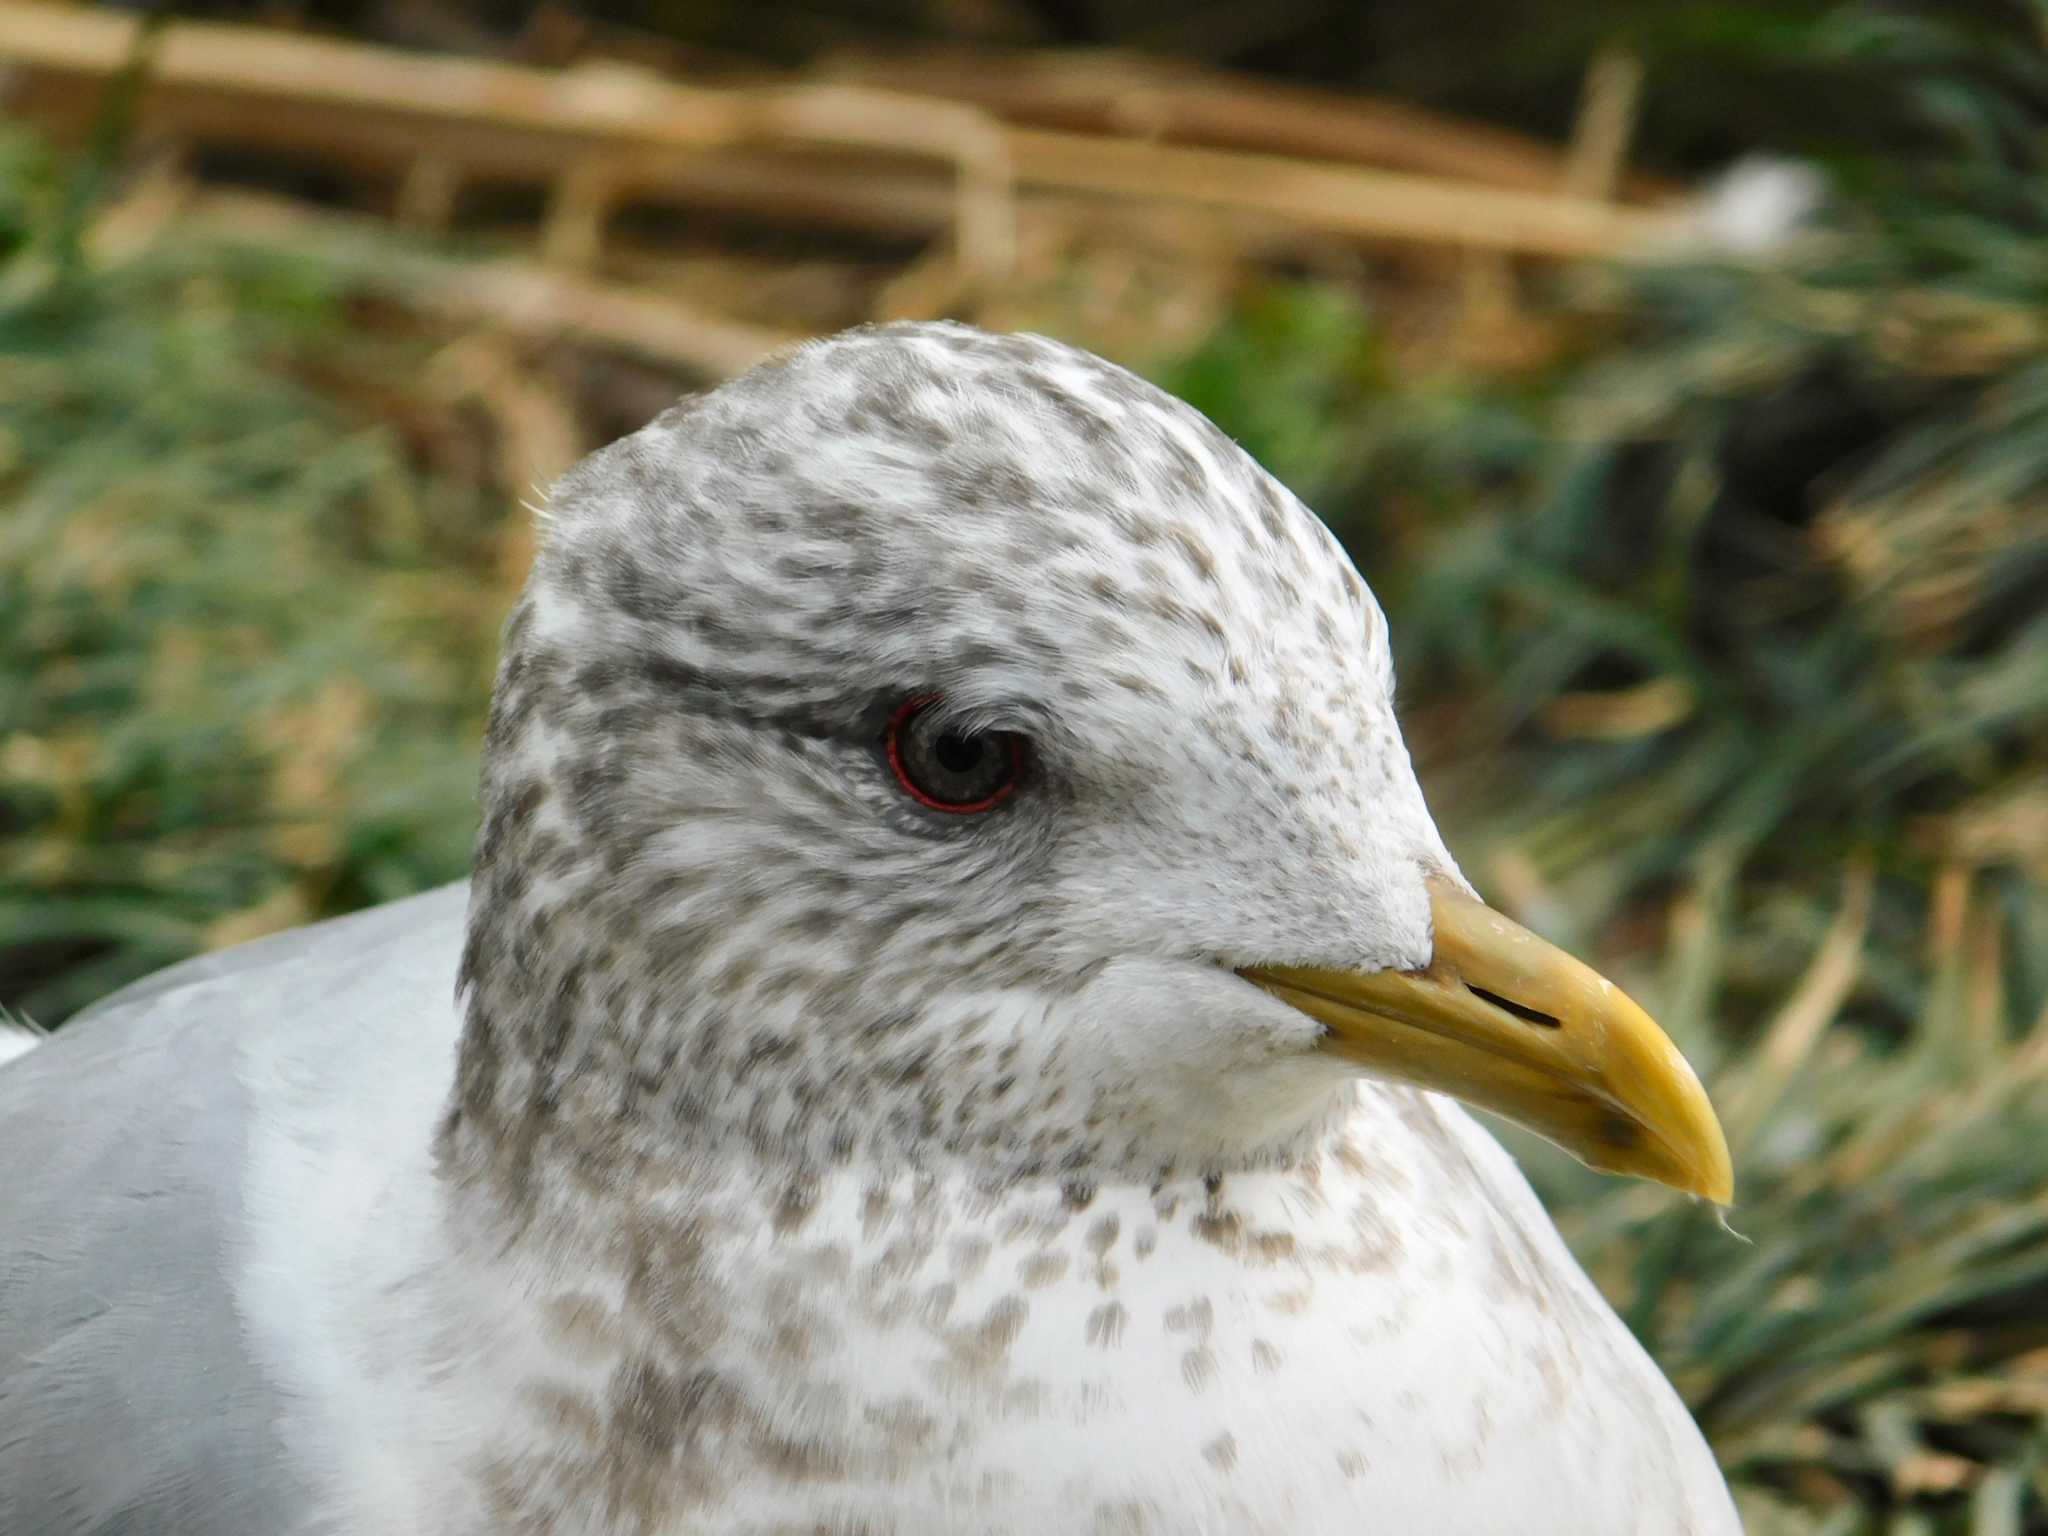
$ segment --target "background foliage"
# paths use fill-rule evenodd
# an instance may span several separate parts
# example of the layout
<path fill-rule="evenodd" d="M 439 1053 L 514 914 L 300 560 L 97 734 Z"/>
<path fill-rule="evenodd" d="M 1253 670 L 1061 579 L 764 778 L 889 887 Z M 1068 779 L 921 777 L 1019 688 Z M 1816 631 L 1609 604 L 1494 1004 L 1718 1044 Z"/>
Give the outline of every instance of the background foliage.
<path fill-rule="evenodd" d="M 1740 1237 L 1655 1190 L 1603 1180 L 1517 1140 L 1569 1238 L 1702 1417 L 1758 1531 L 2048 1532 L 2048 351 L 2048 63 L 2032 6 L 1635 8 L 1578 4 L 1529 47 L 1457 50 L 1368 8 L 1299 6 L 1310 36 L 1344 9 L 1397 36 L 1368 74 L 1512 118 L 1590 38 L 1632 29 L 1659 81 L 1645 129 L 1669 165 L 1763 141 L 1823 155 L 1835 190 L 1827 215 L 1778 261 L 1569 274 L 1478 356 L 1414 367 L 1387 297 L 1370 286 L 1304 278 L 1251 289 L 1201 343 L 1127 357 L 1208 411 L 1333 521 L 1391 610 L 1410 734 L 1452 842 L 1481 886 L 1562 942 L 1598 953 L 1703 1064 L 1738 1148 Z M 517 440 L 555 420 L 507 378 L 492 338 L 438 333 L 356 297 L 344 271 L 316 259 L 165 241 L 133 260 L 89 260 L 73 243 L 83 173 L 18 135 L 0 139 L 0 998 L 46 1022 L 186 952 L 458 877 L 469 854 L 475 751 L 497 622 L 529 556 Z M 522 358 L 607 435 L 584 361 Z M 1050 40 L 1113 27 L 1112 6 L 1034 9 Z M 1208 49 L 1235 62 L 1287 64 L 1273 41 Z"/>
<path fill-rule="evenodd" d="M 1768 268 L 1682 266 L 1581 278 L 1563 304 L 1579 329 L 1559 366 L 1507 390 L 1458 377 L 1389 383 L 1356 316 L 1315 295 L 1266 296 L 1172 379 L 1294 477 L 1311 481 L 1390 604 L 1423 770 L 1470 872 L 1572 943 L 1610 946 L 1610 958 L 1707 1069 L 1735 1141 L 1742 1185 L 1735 1242 L 1706 1215 L 1591 1176 L 1523 1139 L 1517 1143 L 1570 1239 L 1691 1401 L 1743 1493 L 1752 1530 L 2048 1530 L 2042 1458 L 2048 1391 L 2048 624 L 2048 369 L 2041 157 L 2048 71 L 2033 39 L 1994 45 L 1928 18 L 1856 11 L 1809 34 L 1818 57 L 1867 60 L 1876 116 L 1908 130 L 1889 161 L 1855 149 L 1835 161 L 1837 205 L 1788 262 Z M 1289 402 L 1338 402 L 1324 431 L 1241 395 L 1262 348 L 1321 362 Z"/>

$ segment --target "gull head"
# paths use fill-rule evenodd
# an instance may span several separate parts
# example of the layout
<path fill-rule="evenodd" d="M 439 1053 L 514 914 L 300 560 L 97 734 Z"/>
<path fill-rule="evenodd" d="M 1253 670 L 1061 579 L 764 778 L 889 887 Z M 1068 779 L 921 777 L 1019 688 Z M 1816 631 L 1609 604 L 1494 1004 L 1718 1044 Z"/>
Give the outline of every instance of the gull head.
<path fill-rule="evenodd" d="M 1386 619 L 1342 549 L 1315 517 L 1199 413 L 1116 366 L 1043 338 L 920 323 L 872 328 L 810 345 L 680 406 L 585 461 L 551 493 L 536 570 L 508 626 L 485 753 L 483 825 L 462 976 L 467 1017 L 450 1134 L 514 1191 L 537 1170 L 733 1150 L 811 1167 L 856 1158 L 965 1158 L 1000 1176 L 1144 1177 L 1284 1162 L 1330 1131 L 1359 1075 L 1441 1089 L 1526 1123 L 1593 1163 L 1726 1200 L 1728 1153 L 1699 1084 L 1661 1032 L 1611 985 L 1476 901 L 1429 815 L 1396 722 Z"/>

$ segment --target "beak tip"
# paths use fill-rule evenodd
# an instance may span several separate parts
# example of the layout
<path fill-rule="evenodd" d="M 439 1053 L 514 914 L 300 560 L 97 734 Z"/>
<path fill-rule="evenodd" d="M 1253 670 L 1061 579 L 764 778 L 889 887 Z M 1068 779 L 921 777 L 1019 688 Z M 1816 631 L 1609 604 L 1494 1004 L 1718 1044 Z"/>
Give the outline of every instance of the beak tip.
<path fill-rule="evenodd" d="M 1727 1208 L 1733 1206 L 1734 1188 L 1732 1172 L 1725 1168 L 1700 1171 L 1699 1175 L 1681 1188 L 1682 1192 L 1718 1208 Z"/>
<path fill-rule="evenodd" d="M 1716 1206 L 1724 1208 L 1732 1206 L 1734 1202 L 1735 1184 L 1732 1163 L 1724 1137 L 1720 1136 L 1716 1125 L 1715 1150 L 1718 1154 L 1702 1172 L 1703 1176 L 1695 1193 Z"/>
<path fill-rule="evenodd" d="M 1638 1123 L 1650 1133 L 1645 1139 L 1656 1144 L 1656 1161 L 1664 1167 L 1630 1170 L 1723 1208 L 1732 1204 L 1734 1195 L 1734 1171 L 1728 1140 L 1706 1090 L 1682 1055 L 1667 1042 L 1665 1048 L 1668 1064 L 1664 1094 L 1655 1096 L 1663 1113 Z"/>
<path fill-rule="evenodd" d="M 1733 1203 L 1734 1171 L 1724 1132 L 1701 1094 L 1697 1113 L 1657 1122 L 1627 1114 L 1608 1113 L 1603 1130 L 1578 1140 L 1566 1140 L 1552 1132 L 1550 1138 L 1597 1171 L 1645 1180 L 1724 1208 Z"/>
<path fill-rule="evenodd" d="M 1682 1117 L 1689 1122 L 1684 1140 L 1693 1175 L 1689 1192 L 1722 1208 L 1733 1204 L 1735 1183 L 1732 1158 L 1726 1134 L 1704 1086 L 1674 1046 L 1670 1048 L 1683 1080 L 1692 1090 L 1690 1112 Z"/>

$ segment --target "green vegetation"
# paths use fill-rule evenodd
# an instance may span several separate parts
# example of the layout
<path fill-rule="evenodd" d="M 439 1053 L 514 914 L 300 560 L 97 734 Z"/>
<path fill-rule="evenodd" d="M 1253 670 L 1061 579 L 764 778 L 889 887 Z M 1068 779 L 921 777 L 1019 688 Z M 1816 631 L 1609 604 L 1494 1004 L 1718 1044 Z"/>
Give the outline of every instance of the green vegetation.
<path fill-rule="evenodd" d="M 302 263 L 166 245 L 142 259 L 70 278 L 27 238 L 50 225 L 62 183 L 26 144 L 0 145 L 0 238 L 13 237 L 16 258 L 0 272 L 0 879 L 0 998 L 49 1024 L 119 984 L 209 945 L 402 894 L 463 873 L 471 840 L 475 750 L 504 584 L 493 563 L 505 505 L 464 477 L 457 452 L 400 437 L 453 427 L 388 382 L 418 375 L 418 347 L 375 337 L 330 281 Z"/>
<path fill-rule="evenodd" d="M 1849 36 L 1932 117 L 1918 153 L 1889 169 L 1848 165 L 1841 205 L 1782 268 L 1675 266 L 1581 280 L 1560 308 L 1572 351 L 1513 385 L 1444 377 L 1388 383 L 1360 314 L 1316 293 L 1266 295 L 1199 356 L 1168 375 L 1297 482 L 1312 485 L 1389 605 L 1423 772 L 1469 874 L 1543 929 L 1604 956 L 1704 1067 L 1737 1148 L 1739 1241 L 1703 1212 L 1581 1170 L 1525 1138 L 1514 1138 L 1573 1244 L 1702 1417 L 1758 1531 L 2048 1531 L 2048 348 L 2048 198 L 2042 180 L 2048 63 L 2034 53 L 1969 51 L 1946 32 L 1902 24 Z M 1255 381 L 1276 352 L 1296 374 L 1270 396 Z M 1282 401 L 1324 409 L 1321 425 L 1272 417 Z"/>
<path fill-rule="evenodd" d="M 1755 1532 L 2048 1532 L 2048 188 L 2048 64 L 2035 46 L 1856 11 L 1807 39 L 1828 72 L 1858 70 L 1898 141 L 1886 160 L 1839 159 L 1836 208 L 1785 262 L 1582 274 L 1513 321 L 1530 332 L 1513 371 L 1413 371 L 1370 304 L 1331 286 L 1257 291 L 1207 344 L 1153 370 L 1238 435 L 1341 529 L 1394 618 L 1410 732 L 1453 845 L 1489 894 L 1620 975 L 1702 1063 L 1738 1148 L 1737 1236 L 1658 1191 L 1598 1178 L 1517 1139 L 1569 1238 L 1695 1407 L 1737 1483 Z M 49 247 L 71 183 L 29 144 L 0 139 L 0 999 L 49 1024 L 120 982 L 206 944 L 401 894 L 459 874 L 468 858 L 475 745 L 497 621 L 523 563 L 526 522 L 448 341 L 352 298 L 345 274 L 310 261 L 157 241 L 141 256 L 66 269 Z"/>

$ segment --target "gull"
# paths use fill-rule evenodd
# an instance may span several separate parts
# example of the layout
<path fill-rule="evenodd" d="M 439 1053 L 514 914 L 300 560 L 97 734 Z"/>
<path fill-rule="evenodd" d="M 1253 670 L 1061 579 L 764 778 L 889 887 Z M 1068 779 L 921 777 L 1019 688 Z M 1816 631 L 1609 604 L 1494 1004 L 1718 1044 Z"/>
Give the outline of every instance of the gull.
<path fill-rule="evenodd" d="M 1571 1258 L 1510 1156 L 1454 1099 L 1518 1120 L 1597 1167 L 1729 1202 L 1727 1145 L 1699 1081 L 1651 1019 L 1606 980 L 1480 902 L 1434 827 L 1397 726 L 1386 618 L 1318 519 L 1200 414 L 1120 368 L 1049 339 L 904 323 L 818 341 L 676 407 L 576 466 L 550 493 L 534 572 L 506 627 L 483 755 L 480 837 L 469 882 L 187 962 L 120 992 L 0 1070 L 0 1531 L 27 1533 L 548 1533 L 552 1536 L 988 1533 L 1732 1533 L 1726 1485 L 1676 1394 Z"/>

